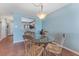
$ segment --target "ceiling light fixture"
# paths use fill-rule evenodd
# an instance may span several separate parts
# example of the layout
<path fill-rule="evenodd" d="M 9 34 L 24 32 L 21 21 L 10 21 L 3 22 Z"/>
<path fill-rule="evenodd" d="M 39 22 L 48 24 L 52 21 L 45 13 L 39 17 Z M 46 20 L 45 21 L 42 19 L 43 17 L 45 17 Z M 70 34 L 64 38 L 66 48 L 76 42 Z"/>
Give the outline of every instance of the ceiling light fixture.
<path fill-rule="evenodd" d="M 37 13 L 37 17 L 40 19 L 44 19 L 47 15 L 47 13 L 43 12 L 43 4 L 41 2 L 38 6 L 38 4 L 34 4 L 34 6 L 39 7 L 41 8 L 40 12 Z"/>

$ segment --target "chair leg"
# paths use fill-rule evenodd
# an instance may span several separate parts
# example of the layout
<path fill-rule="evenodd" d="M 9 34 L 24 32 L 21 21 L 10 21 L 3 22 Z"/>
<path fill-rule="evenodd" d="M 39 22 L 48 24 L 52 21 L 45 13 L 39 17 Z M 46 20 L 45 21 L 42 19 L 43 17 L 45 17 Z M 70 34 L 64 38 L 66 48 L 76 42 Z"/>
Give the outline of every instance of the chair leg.
<path fill-rule="evenodd" d="M 58 54 L 54 54 L 57 56 L 62 56 L 62 53 Z"/>
<path fill-rule="evenodd" d="M 25 44 L 25 47 L 24 52 L 26 57 L 28 55 L 27 51 L 28 53 L 28 48 L 26 46 Z"/>

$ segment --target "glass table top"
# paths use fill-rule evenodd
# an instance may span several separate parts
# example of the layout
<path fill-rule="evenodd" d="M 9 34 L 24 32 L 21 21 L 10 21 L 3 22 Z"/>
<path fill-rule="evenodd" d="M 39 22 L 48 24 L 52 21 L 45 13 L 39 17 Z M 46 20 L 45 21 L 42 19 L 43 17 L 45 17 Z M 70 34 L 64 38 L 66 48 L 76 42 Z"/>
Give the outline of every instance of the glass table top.
<path fill-rule="evenodd" d="M 50 43 L 54 41 L 52 40 L 51 40 L 47 37 L 43 38 L 33 40 L 38 43 Z"/>

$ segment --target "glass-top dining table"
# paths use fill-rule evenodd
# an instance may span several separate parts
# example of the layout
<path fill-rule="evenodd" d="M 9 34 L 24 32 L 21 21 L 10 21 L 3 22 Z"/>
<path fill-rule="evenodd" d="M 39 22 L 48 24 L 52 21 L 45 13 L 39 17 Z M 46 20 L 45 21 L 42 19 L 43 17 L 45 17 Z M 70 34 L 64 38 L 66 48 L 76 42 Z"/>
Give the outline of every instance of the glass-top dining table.
<path fill-rule="evenodd" d="M 34 43 L 40 45 L 38 46 L 43 46 L 44 50 L 43 52 L 43 56 L 46 56 L 47 54 L 46 45 L 47 47 L 48 43 L 51 43 L 52 45 L 53 40 L 51 40 L 47 37 L 43 37 L 39 39 L 34 39 L 34 41 L 31 41 Z"/>
<path fill-rule="evenodd" d="M 47 54 L 47 49 L 46 49 L 49 44 L 55 44 L 61 47 L 62 47 L 65 39 L 63 35 L 62 37 L 63 34 L 59 33 L 52 35 L 54 36 L 49 35 L 45 35 L 39 36 L 41 37 L 37 39 L 37 37 L 36 39 L 34 35 L 32 38 L 32 33 L 28 35 L 27 34 L 23 36 L 25 41 L 27 41 L 27 39 L 30 39 L 30 47 L 32 47 L 32 43 L 34 43 L 36 45 L 42 46 L 44 48 L 43 55 L 44 56 L 48 55 Z M 26 44 L 26 43 L 25 42 L 25 44 Z M 27 48 L 26 47 L 26 49 L 27 49 Z"/>
<path fill-rule="evenodd" d="M 48 43 L 52 43 L 54 41 L 50 39 L 49 40 L 48 36 L 42 36 L 38 39 L 33 38 L 35 39 L 34 40 L 30 40 L 31 42 L 32 43 L 36 44 L 43 47 L 44 48 L 43 55 L 44 56 L 48 55 L 47 54 L 46 47 L 48 44 Z M 31 46 L 32 44 L 30 44 L 30 48 Z M 26 35 L 25 36 L 27 39 Z"/>

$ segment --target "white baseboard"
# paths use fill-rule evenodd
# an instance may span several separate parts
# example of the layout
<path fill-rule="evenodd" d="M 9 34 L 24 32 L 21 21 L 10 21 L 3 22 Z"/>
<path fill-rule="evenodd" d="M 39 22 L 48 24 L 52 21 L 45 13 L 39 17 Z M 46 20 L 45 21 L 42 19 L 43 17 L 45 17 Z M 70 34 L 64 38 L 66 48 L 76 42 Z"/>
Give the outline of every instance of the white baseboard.
<path fill-rule="evenodd" d="M 21 41 L 17 41 L 13 42 L 14 44 L 22 42 L 24 42 L 24 40 L 19 40 Z"/>
<path fill-rule="evenodd" d="M 79 55 L 79 52 L 76 51 L 71 49 L 64 46 L 58 45 L 60 44 L 54 43 L 61 47 L 77 55 Z"/>
<path fill-rule="evenodd" d="M 75 54 L 79 55 L 79 52 L 78 52 L 66 47 L 61 47 L 63 48 L 69 51 L 70 51 Z"/>

